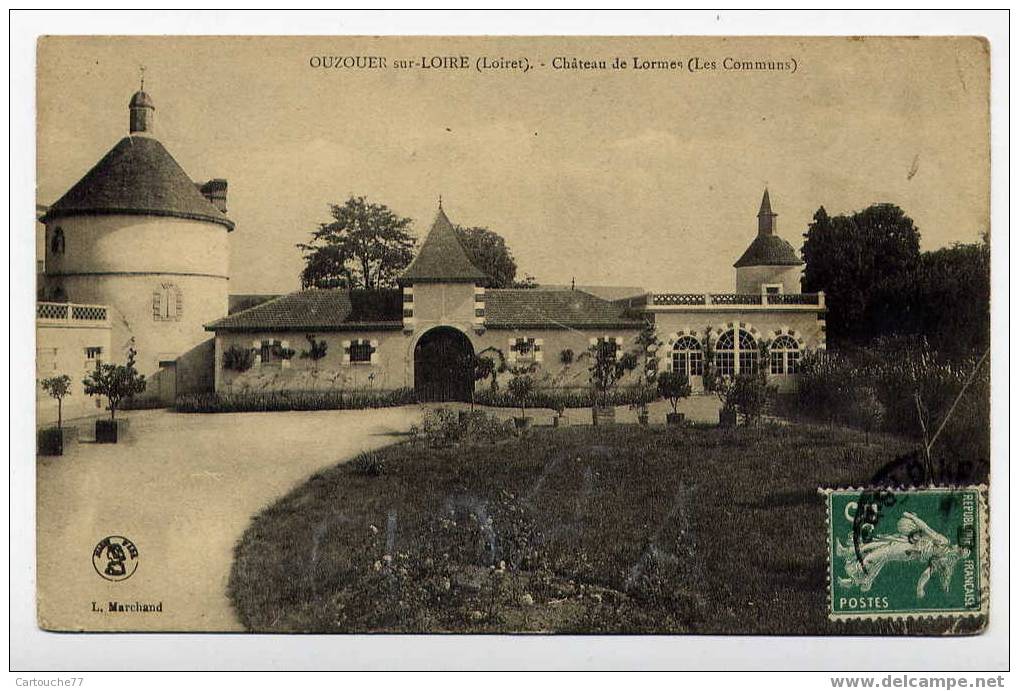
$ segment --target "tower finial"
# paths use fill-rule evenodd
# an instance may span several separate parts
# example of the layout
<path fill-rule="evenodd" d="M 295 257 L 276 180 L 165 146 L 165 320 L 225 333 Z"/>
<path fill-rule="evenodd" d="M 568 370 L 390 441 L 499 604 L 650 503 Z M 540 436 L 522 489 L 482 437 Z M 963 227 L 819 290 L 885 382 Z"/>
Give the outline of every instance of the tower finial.
<path fill-rule="evenodd" d="M 442 210 L 442 196 L 440 193 L 438 196 L 438 206 L 439 210 Z"/>
<path fill-rule="evenodd" d="M 144 87 L 145 71 L 146 69 L 144 65 L 139 65 L 140 81 L 140 91 L 144 91 Z"/>

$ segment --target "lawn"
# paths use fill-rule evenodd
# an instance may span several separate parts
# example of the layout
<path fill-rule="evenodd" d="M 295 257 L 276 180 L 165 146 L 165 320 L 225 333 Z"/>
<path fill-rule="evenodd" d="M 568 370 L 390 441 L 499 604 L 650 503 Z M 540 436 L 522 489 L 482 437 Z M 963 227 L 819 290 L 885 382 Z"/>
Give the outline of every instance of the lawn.
<path fill-rule="evenodd" d="M 702 427 L 672 428 L 619 425 L 607 428 L 536 429 L 522 439 L 435 449 L 418 440 L 380 450 L 376 464 L 342 463 L 320 473 L 256 517 L 236 547 L 228 594 L 241 621 L 249 630 L 283 632 L 365 632 L 754 633 L 791 634 L 934 633 L 950 627 L 938 622 L 829 622 L 826 616 L 825 512 L 818 486 L 861 485 L 910 444 L 894 437 L 872 436 L 868 445 L 862 433 L 798 425 L 731 430 Z M 952 631 L 964 633 L 973 625 L 956 623 Z"/>

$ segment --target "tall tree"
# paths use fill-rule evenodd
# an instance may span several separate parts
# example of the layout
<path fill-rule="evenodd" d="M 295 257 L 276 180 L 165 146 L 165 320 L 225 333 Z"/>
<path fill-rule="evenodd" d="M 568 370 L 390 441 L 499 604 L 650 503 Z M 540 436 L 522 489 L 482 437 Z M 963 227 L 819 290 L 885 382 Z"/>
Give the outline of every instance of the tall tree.
<path fill-rule="evenodd" d="M 806 234 L 802 252 L 805 261 L 804 288 L 808 291 L 825 291 L 829 314 L 828 323 L 832 340 L 843 338 L 859 339 L 903 328 L 911 321 L 907 296 L 901 291 L 912 279 L 919 260 L 919 233 L 912 220 L 898 206 L 891 204 L 877 204 L 850 215 L 829 216 L 823 207 L 816 212 Z"/>
<path fill-rule="evenodd" d="M 917 330 L 924 334 L 932 347 L 950 356 L 981 353 L 988 347 L 990 338 L 990 249 L 986 234 L 980 243 L 960 244 L 921 254 L 911 295 Z"/>
<path fill-rule="evenodd" d="M 323 288 L 342 287 L 372 289 L 394 286 L 399 273 L 412 261 L 415 241 L 408 231 L 412 219 L 398 216 L 384 204 L 371 203 L 363 196 L 350 198 L 342 205 L 329 205 L 333 221 L 321 224 L 313 233 L 311 243 L 296 245 L 304 252 L 305 266 L 301 273 L 302 288 Z"/>
<path fill-rule="evenodd" d="M 459 239 L 472 263 L 487 274 L 491 279 L 490 285 L 484 286 L 491 288 L 508 288 L 513 286 L 517 270 L 517 265 L 509 248 L 501 236 L 485 227 L 466 227 L 457 225 L 455 229 Z"/>

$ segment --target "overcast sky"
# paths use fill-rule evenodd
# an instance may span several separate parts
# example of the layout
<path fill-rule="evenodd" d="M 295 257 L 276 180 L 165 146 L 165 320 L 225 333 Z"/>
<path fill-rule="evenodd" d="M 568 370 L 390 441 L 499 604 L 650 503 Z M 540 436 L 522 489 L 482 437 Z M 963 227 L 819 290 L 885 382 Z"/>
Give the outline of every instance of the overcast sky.
<path fill-rule="evenodd" d="M 733 290 L 733 263 L 755 236 L 757 207 L 767 183 L 781 234 L 799 250 L 807 224 L 820 204 L 834 215 L 884 201 L 898 204 L 918 223 L 924 249 L 977 240 L 989 222 L 988 55 L 976 39 L 351 39 L 347 38 L 131 39 L 126 38 L 42 39 L 38 55 L 38 203 L 53 203 L 128 131 L 127 102 L 138 86 L 138 66 L 146 66 L 146 88 L 156 104 L 156 134 L 193 179 L 228 178 L 230 217 L 238 224 L 231 236 L 231 293 L 296 290 L 302 257 L 295 246 L 328 217 L 328 204 L 361 194 L 413 219 L 418 237 L 428 230 L 439 194 L 453 223 L 487 226 L 506 237 L 521 270 L 546 283 L 637 285 L 662 291 Z M 524 73 L 435 70 L 328 70 L 309 67 L 312 56 L 373 55 L 394 59 L 444 55 L 527 57 L 534 69 Z M 616 56 L 680 60 L 683 70 L 553 70 L 554 57 L 610 60 Z M 737 72 L 721 68 L 723 58 L 796 61 L 796 72 Z M 694 55 L 718 62 L 718 70 L 692 73 L 685 68 Z"/>

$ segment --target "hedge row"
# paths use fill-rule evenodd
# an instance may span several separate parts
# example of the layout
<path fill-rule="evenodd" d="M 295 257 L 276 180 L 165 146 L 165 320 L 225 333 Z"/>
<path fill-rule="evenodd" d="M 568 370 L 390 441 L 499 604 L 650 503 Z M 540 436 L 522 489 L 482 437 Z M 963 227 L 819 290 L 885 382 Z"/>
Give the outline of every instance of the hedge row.
<path fill-rule="evenodd" d="M 415 391 L 409 387 L 389 390 L 276 391 L 231 393 L 211 393 L 183 394 L 176 398 L 176 412 L 189 413 L 271 412 L 280 411 L 334 410 L 392 407 L 416 403 Z"/>
<path fill-rule="evenodd" d="M 537 389 L 527 400 L 525 405 L 529 408 L 546 408 L 554 410 L 560 408 L 588 408 L 594 406 L 596 394 L 592 388 L 577 388 L 564 389 Z M 656 389 L 642 386 L 621 386 L 609 392 L 607 396 L 608 405 L 619 406 L 650 402 L 658 398 Z M 475 402 L 479 405 L 498 407 L 519 407 L 519 403 L 511 397 L 508 391 L 503 389 L 484 389 L 476 393 Z"/>

